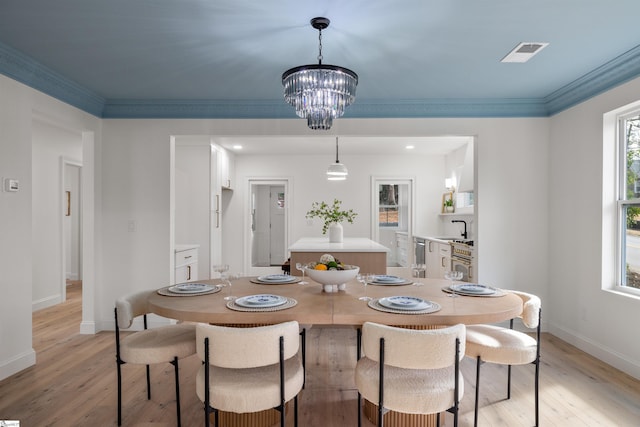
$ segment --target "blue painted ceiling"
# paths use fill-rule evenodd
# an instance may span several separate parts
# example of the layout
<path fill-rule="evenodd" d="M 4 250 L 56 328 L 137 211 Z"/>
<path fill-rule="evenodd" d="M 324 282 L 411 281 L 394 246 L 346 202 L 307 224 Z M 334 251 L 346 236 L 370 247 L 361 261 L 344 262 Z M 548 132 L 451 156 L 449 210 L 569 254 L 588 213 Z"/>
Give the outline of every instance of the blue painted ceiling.
<path fill-rule="evenodd" d="M 360 74 L 356 100 L 344 117 L 428 117 L 549 116 L 640 74 L 640 37 L 637 0 L 481 0 L 349 0 L 261 0 L 0 0 L 0 72 L 100 117 L 237 117 L 292 118 L 296 115 L 282 97 L 281 73 L 288 68 L 317 62 L 318 34 L 308 23 L 313 16 L 327 16 L 332 23 L 323 33 L 323 62 L 347 67 Z M 546 42 L 551 43 L 528 63 L 500 63 L 501 59 L 520 42 Z"/>

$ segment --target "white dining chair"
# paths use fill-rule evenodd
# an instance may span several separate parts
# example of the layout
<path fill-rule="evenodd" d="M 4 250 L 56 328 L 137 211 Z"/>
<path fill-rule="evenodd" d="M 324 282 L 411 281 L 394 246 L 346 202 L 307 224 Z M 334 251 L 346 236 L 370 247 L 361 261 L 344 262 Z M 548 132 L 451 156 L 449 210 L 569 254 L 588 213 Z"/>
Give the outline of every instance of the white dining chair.
<path fill-rule="evenodd" d="M 198 324 L 196 330 L 197 353 L 203 364 L 196 376 L 196 394 L 204 404 L 205 426 L 209 426 L 211 412 L 214 416 L 214 426 L 218 426 L 219 411 L 238 413 L 252 413 L 274 408 L 280 412 L 280 424 L 284 427 L 286 403 L 294 399 L 294 423 L 298 426 L 298 395 L 304 385 L 304 373 L 302 349 L 298 322 L 290 321 L 273 325 L 243 328 Z"/>
<path fill-rule="evenodd" d="M 467 325 L 466 357 L 476 358 L 476 384 L 474 414 L 474 426 L 478 426 L 478 414 L 480 379 L 480 368 L 483 362 L 487 362 L 496 364 L 507 365 L 507 399 L 511 398 L 511 365 L 535 364 L 534 389 L 535 411 L 535 426 L 539 426 L 539 378 L 540 356 L 540 333 L 541 301 L 539 297 L 528 293 L 517 291 L 506 291 L 518 295 L 522 300 L 523 306 L 522 313 L 518 316 L 527 328 L 536 329 L 536 334 L 535 338 L 526 333 L 514 330 L 514 319 L 511 319 L 509 328 L 492 325 Z"/>
<path fill-rule="evenodd" d="M 130 294 L 117 299 L 114 311 L 115 319 L 115 331 L 118 397 L 117 395 L 118 426 L 122 423 L 122 364 L 146 364 L 147 399 L 151 400 L 150 364 L 170 363 L 174 366 L 175 378 L 176 402 L 177 426 L 181 427 L 179 376 L 179 367 L 178 360 L 196 354 L 196 343 L 195 324 L 179 324 L 147 329 L 147 299 L 155 290 Z M 130 328 L 134 319 L 139 316 L 143 316 L 144 330 L 132 333 L 120 340 L 120 328 Z"/>
<path fill-rule="evenodd" d="M 358 393 L 358 427 L 361 425 L 362 397 L 378 406 L 377 422 L 379 427 L 383 426 L 385 413 L 390 410 L 410 414 L 437 414 L 437 424 L 440 424 L 440 412 L 447 411 L 453 413 L 455 427 L 458 423 L 458 415 L 459 403 L 464 391 L 464 381 L 459 365 L 465 351 L 465 326 L 461 324 L 437 329 L 421 330 L 401 328 L 366 322 L 362 329 L 362 344 L 364 355 L 356 363 L 355 380 Z"/>

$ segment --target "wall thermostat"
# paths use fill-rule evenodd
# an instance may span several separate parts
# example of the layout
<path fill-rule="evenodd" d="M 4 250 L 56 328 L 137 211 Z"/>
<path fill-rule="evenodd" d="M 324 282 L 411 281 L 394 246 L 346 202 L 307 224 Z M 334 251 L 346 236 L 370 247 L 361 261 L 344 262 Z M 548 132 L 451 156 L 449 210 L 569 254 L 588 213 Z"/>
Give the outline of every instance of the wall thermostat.
<path fill-rule="evenodd" d="M 5 178 L 4 181 L 4 190 L 7 192 L 18 192 L 19 190 L 19 181 L 15 179 Z"/>

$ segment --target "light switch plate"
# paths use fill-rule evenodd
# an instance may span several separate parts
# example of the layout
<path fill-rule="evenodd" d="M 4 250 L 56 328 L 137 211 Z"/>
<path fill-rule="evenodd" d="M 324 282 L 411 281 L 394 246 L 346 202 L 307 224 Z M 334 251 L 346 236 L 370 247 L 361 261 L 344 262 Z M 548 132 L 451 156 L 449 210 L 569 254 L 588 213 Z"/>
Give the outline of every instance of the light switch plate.
<path fill-rule="evenodd" d="M 19 191 L 19 181 L 15 179 L 8 178 L 4 178 L 4 190 L 7 192 L 15 192 Z"/>

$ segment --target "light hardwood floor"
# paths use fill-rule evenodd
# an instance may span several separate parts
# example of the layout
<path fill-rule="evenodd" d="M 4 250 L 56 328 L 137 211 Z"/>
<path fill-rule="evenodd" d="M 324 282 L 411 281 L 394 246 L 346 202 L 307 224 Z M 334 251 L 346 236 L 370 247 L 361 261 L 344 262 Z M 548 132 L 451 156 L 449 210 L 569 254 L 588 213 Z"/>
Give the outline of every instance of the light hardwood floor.
<path fill-rule="evenodd" d="M 0 419 L 21 420 L 21 427 L 60 426 L 112 426 L 116 424 L 116 382 L 114 336 L 112 332 L 102 332 L 92 336 L 78 334 L 80 319 L 80 289 L 77 285 L 69 287 L 69 300 L 63 304 L 33 313 L 33 345 L 37 353 L 37 364 L 0 382 Z M 551 335 L 544 334 L 541 373 L 541 426 L 640 426 L 640 382 L 593 358 Z M 356 393 L 353 380 L 355 360 L 355 330 L 350 328 L 313 328 L 308 331 L 307 352 L 307 383 L 300 400 L 300 425 L 307 427 L 339 427 L 356 425 Z M 483 368 L 480 420 L 481 426 L 533 426 L 533 366 L 515 367 L 512 399 L 505 400 L 506 368 L 487 364 Z M 152 366 L 152 400 L 147 402 L 145 393 L 144 368 L 125 365 L 123 371 L 124 404 L 123 411 L 123 425 L 152 427 L 175 426 L 175 407 L 172 365 Z M 185 427 L 202 425 L 202 406 L 195 394 L 194 376 L 199 363 L 195 356 L 181 361 L 182 420 Z M 460 426 L 473 425 L 473 400 L 475 376 L 475 361 L 464 359 L 463 370 L 466 380 L 461 409 Z M 452 425 L 451 414 L 445 417 L 446 425 Z"/>

